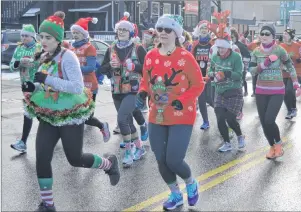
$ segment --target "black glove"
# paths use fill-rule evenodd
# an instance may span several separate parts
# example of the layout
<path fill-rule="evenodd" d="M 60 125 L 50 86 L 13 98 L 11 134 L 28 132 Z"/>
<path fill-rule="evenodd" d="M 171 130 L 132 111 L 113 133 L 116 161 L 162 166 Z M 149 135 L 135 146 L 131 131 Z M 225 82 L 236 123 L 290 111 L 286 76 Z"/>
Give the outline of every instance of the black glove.
<path fill-rule="evenodd" d="M 301 58 L 297 58 L 296 61 L 297 63 L 301 63 Z"/>
<path fill-rule="evenodd" d="M 174 108 L 176 110 L 182 110 L 183 109 L 183 105 L 182 104 L 179 100 L 175 100 L 171 102 L 173 103 L 171 104 Z"/>
<path fill-rule="evenodd" d="M 22 86 L 22 91 L 25 92 L 33 92 L 35 90 L 35 86 L 34 83 L 30 82 L 31 81 L 27 81 L 23 83 Z"/>
<path fill-rule="evenodd" d="M 224 71 L 224 74 L 225 78 L 230 78 L 232 74 L 232 72 L 230 71 Z"/>
<path fill-rule="evenodd" d="M 14 67 L 15 69 L 19 68 L 20 64 L 20 61 L 15 61 L 14 63 Z"/>
<path fill-rule="evenodd" d="M 45 81 L 47 76 L 48 75 L 41 72 L 37 72 L 36 74 L 35 72 L 34 82 L 45 83 Z"/>

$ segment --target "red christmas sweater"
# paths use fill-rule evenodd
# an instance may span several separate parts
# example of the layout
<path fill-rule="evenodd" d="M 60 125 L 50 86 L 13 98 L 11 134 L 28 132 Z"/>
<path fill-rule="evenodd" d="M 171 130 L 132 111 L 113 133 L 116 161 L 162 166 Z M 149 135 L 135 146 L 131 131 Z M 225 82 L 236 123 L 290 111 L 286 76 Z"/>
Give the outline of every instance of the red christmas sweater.
<path fill-rule="evenodd" d="M 150 97 L 149 122 L 162 125 L 173 125 L 180 124 L 193 125 L 196 117 L 196 99 L 202 92 L 204 88 L 204 83 L 199 66 L 191 53 L 182 48 L 178 47 L 172 54 L 171 56 L 164 56 L 159 53 L 159 49 L 156 48 L 148 52 L 145 59 L 143 70 L 143 78 L 142 78 L 139 92 L 143 91 L 147 92 Z M 176 110 L 171 105 L 174 100 L 179 100 L 183 106 L 183 110 Z"/>

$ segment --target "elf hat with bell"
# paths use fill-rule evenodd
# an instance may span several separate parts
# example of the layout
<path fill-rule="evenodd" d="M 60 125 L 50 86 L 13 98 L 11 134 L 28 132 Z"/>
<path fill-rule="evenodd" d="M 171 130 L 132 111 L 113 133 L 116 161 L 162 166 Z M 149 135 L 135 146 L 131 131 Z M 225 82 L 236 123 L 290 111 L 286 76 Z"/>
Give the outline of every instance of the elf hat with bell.
<path fill-rule="evenodd" d="M 93 22 L 91 23 L 96 24 L 98 21 L 98 19 L 94 17 L 95 18 L 89 17 L 85 18 L 80 18 L 75 24 L 71 26 L 71 31 L 75 30 L 80 32 L 85 36 L 83 37 L 87 38 L 89 37 L 88 26 L 89 22 Z"/>
<path fill-rule="evenodd" d="M 128 20 L 128 19 L 130 16 L 131 15 L 127 12 L 124 12 L 124 16 L 120 21 L 115 24 L 115 31 L 116 33 L 118 29 L 121 28 L 126 29 L 130 32 L 135 33 L 135 25 Z"/>

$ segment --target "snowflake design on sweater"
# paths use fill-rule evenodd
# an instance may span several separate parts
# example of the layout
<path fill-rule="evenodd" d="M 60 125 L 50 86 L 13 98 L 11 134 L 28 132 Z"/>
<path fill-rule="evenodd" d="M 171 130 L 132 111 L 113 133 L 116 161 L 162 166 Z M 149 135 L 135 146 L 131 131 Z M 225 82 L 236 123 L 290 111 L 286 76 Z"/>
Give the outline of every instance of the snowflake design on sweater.
<path fill-rule="evenodd" d="M 181 80 L 185 80 L 186 77 L 183 75 L 182 77 L 181 75 Z"/>
<path fill-rule="evenodd" d="M 188 53 L 184 51 L 183 52 L 182 50 L 181 55 L 186 55 Z"/>
<path fill-rule="evenodd" d="M 191 106 L 189 106 L 188 109 L 191 113 L 193 111 L 193 107 Z"/>
<path fill-rule="evenodd" d="M 164 64 L 165 67 L 169 67 L 171 65 L 171 61 L 165 61 Z"/>
<path fill-rule="evenodd" d="M 181 88 L 181 92 L 185 92 L 186 89 L 185 88 Z"/>
<path fill-rule="evenodd" d="M 182 59 L 178 61 L 178 65 L 180 66 L 184 66 L 186 62 L 186 60 Z"/>
<path fill-rule="evenodd" d="M 149 57 L 146 61 L 146 65 L 150 65 L 152 62 L 152 61 Z"/>
<path fill-rule="evenodd" d="M 155 64 L 159 64 L 159 59 L 156 59 L 155 62 Z"/>

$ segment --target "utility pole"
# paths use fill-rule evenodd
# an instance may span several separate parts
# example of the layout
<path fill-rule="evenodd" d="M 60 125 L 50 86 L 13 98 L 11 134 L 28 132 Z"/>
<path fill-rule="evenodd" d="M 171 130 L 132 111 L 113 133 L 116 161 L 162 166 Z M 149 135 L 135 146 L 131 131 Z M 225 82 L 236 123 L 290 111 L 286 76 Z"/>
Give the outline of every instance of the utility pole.
<path fill-rule="evenodd" d="M 233 17 L 234 13 L 233 0 L 231 0 L 231 9 L 230 22 L 230 26 L 234 25 L 233 24 Z"/>
<path fill-rule="evenodd" d="M 124 0 L 119 0 L 119 6 L 118 4 L 119 14 L 119 19 L 121 19 L 122 18 L 125 11 L 124 10 Z"/>
<path fill-rule="evenodd" d="M 284 29 L 288 28 L 287 27 L 287 1 L 284 1 Z"/>

